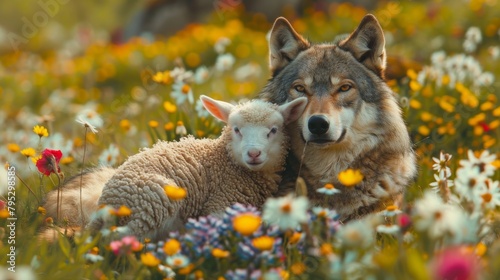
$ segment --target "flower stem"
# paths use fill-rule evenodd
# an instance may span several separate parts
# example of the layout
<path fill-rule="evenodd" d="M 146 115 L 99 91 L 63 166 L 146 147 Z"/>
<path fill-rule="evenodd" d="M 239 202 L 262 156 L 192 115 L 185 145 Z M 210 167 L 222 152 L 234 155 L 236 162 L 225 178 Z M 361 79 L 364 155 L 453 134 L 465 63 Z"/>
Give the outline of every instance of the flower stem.
<path fill-rule="evenodd" d="M 79 185 L 80 193 L 80 206 L 81 224 L 81 228 L 83 229 L 85 225 L 84 224 L 83 203 L 82 200 L 82 194 L 83 174 L 83 170 L 85 166 L 85 162 L 86 150 L 87 139 L 86 134 L 87 136 L 87 126 L 85 126 L 84 141 L 84 147 L 82 163 L 82 168 L 80 174 L 80 187 Z"/>
<path fill-rule="evenodd" d="M 16 177 L 22 182 L 33 195 L 37 201 L 38 205 L 40 205 L 40 202 L 38 198 L 31 188 L 25 183 L 27 182 L 23 182 L 25 181 L 16 173 Z"/>

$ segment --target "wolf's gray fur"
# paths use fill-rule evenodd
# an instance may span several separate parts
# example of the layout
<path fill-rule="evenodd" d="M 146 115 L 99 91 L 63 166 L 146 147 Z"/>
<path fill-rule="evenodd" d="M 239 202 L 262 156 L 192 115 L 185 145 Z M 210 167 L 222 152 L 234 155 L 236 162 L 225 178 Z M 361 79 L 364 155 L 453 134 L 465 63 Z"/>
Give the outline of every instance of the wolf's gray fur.
<path fill-rule="evenodd" d="M 278 18 L 275 22 L 270 34 L 270 68 L 273 76 L 260 95 L 263 99 L 281 104 L 305 95 L 309 100 L 306 110 L 299 120 L 289 125 L 288 129 L 292 139 L 292 152 L 289 156 L 283 182 L 280 187 L 280 193 L 285 193 L 293 190 L 301 157 L 304 157 L 300 176 L 305 179 L 308 190 L 308 196 L 314 204 L 334 208 L 341 216 L 342 220 L 357 218 L 399 202 L 406 188 L 416 175 L 415 156 L 407 130 L 393 92 L 384 81 L 384 74 L 386 57 L 384 34 L 376 18 L 367 14 L 354 32 L 344 39 L 331 44 L 312 44 L 296 33 L 286 19 Z M 348 168 L 360 169 L 364 176 L 363 181 L 354 187 L 349 188 L 342 185 L 337 178 L 338 173 Z M 327 183 L 331 183 L 342 192 L 328 197 L 315 191 Z"/>

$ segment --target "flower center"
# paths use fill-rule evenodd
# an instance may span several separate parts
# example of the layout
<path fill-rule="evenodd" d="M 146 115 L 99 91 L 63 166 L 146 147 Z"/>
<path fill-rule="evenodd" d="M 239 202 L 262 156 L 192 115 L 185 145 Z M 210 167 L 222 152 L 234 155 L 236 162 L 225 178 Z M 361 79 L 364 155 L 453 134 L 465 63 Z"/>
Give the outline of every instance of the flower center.
<path fill-rule="evenodd" d="M 399 208 L 395 205 L 390 205 L 386 207 L 386 210 L 389 211 L 394 211 L 398 209 Z"/>
<path fill-rule="evenodd" d="M 188 94 L 190 91 L 190 86 L 186 84 L 183 85 L 181 90 L 183 94 Z"/>
<path fill-rule="evenodd" d="M 290 203 L 288 203 L 286 204 L 281 207 L 281 211 L 284 213 L 290 213 L 291 211 L 291 207 Z"/>
<path fill-rule="evenodd" d="M 485 203 L 487 203 L 491 201 L 492 197 L 493 196 L 489 193 L 484 193 L 486 194 L 481 195 L 482 198 Z"/>
<path fill-rule="evenodd" d="M 438 213 L 437 211 L 434 215 L 434 217 L 436 220 L 440 220 L 442 217 L 442 213 L 438 211 Z"/>
<path fill-rule="evenodd" d="M 324 188 L 329 189 L 334 189 L 334 185 L 332 184 L 325 184 Z"/>

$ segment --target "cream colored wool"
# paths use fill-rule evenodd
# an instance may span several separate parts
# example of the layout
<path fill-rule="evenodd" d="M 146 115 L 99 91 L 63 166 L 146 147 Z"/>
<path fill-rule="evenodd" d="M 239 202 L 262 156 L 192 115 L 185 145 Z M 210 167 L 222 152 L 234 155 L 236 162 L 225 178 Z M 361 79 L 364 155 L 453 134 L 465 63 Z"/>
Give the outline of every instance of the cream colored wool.
<path fill-rule="evenodd" d="M 248 125 L 264 125 L 271 120 L 278 118 L 280 125 L 277 135 L 280 146 L 279 157 L 269 157 L 266 168 L 261 171 L 251 171 L 236 160 L 233 155 L 232 140 L 234 134 L 232 128 L 228 126 L 224 128 L 220 137 L 216 139 L 196 139 L 192 137 L 186 137 L 177 142 L 160 141 L 152 147 L 130 157 L 116 172 L 104 188 L 98 203 L 114 207 L 124 205 L 130 208 L 132 212 L 131 216 L 120 221 L 120 226 L 126 226 L 126 233 L 135 235 L 141 238 L 146 237 L 156 239 L 163 237 L 166 232 L 180 229 L 188 219 L 211 214 L 221 214 L 225 208 L 235 203 L 240 203 L 259 207 L 276 192 L 280 178 L 276 173 L 283 169 L 288 146 L 288 139 L 283 130 L 285 120 L 278 110 L 278 106 L 258 100 L 236 106 L 231 112 L 229 118 Z M 187 197 L 182 200 L 176 201 L 169 199 L 164 192 L 165 185 L 179 186 L 187 190 Z M 90 223 L 90 228 L 95 231 L 103 227 L 103 221 L 98 217 Z"/>

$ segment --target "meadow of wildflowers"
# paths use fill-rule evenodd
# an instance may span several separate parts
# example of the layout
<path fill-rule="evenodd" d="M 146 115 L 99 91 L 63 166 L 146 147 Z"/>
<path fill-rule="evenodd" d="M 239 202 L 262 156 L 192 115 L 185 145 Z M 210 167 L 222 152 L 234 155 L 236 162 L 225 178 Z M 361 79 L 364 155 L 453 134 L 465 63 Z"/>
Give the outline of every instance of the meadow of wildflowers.
<path fill-rule="evenodd" d="M 266 33 L 272 24 L 261 16 L 229 11 L 206 24 L 192 24 L 168 38 L 137 38 L 120 45 L 109 43 L 100 36 L 83 41 L 76 35 L 66 40 L 77 44 L 60 44 L 49 49 L 41 48 L 39 39 L 27 43 L 25 50 L 0 53 L 0 158 L 2 165 L 0 169 L 0 279 L 86 278 L 93 279 L 378 279 L 500 279 L 500 171 L 500 66 L 500 7 L 497 1 L 442 1 L 381 1 L 373 11 L 348 4 L 331 4 L 318 11 L 308 7 L 301 16 L 288 11 L 286 15 L 297 31 L 314 41 L 329 41 L 339 34 L 351 32 L 367 12 L 375 14 L 386 33 L 388 60 L 388 83 L 396 92 L 418 157 L 419 175 L 409 188 L 402 208 L 390 204 L 383 212 L 342 225 L 333 210 L 311 206 L 305 197 L 287 197 L 268 200 L 261 211 L 247 205 L 234 205 L 219 217 L 205 217 L 187 222 L 185 232 L 171 234 L 161 241 L 139 240 L 132 236 L 118 237 L 121 228 L 115 226 L 118 218 L 130 215 L 130 209 L 101 209 L 95 214 L 104 216 L 108 227 L 95 237 L 85 231 L 76 233 L 60 217 L 48 217 L 41 206 L 45 192 L 59 188 L 64 181 L 85 169 L 97 166 L 117 166 L 129 156 L 161 139 L 174 140 L 188 134 L 198 137 L 217 137 L 222 126 L 207 114 L 198 100 L 201 94 L 233 102 L 254 98 L 269 78 Z M 363 176 L 354 170 L 347 170 L 338 176 L 347 185 L 355 185 Z M 38 239 L 37 232 L 43 228 L 53 228 L 61 232 L 51 241 Z M 328 196 L 340 191 L 328 183 L 318 191 Z M 181 199 L 188 194 L 177 189 L 166 192 L 172 198 Z M 8 270 L 13 258 L 16 274 Z"/>

